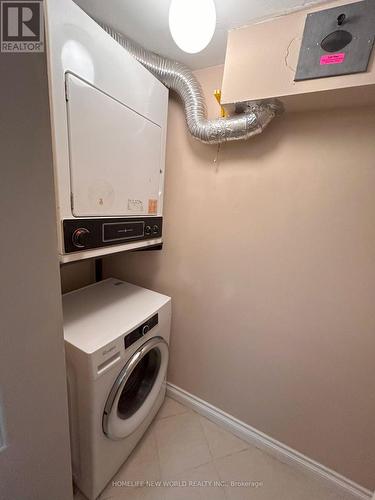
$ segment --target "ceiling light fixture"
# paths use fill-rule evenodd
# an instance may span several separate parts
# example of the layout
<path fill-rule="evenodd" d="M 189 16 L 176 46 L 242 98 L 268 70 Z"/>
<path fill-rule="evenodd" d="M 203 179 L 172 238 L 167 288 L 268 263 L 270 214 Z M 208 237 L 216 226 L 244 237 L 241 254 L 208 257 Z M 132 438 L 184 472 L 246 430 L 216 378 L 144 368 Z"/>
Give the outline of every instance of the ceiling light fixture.
<path fill-rule="evenodd" d="M 172 37 L 179 48 L 188 53 L 197 53 L 203 50 L 210 42 L 215 31 L 216 23 L 216 10 L 214 0 L 171 0 L 169 12 L 169 26 Z"/>

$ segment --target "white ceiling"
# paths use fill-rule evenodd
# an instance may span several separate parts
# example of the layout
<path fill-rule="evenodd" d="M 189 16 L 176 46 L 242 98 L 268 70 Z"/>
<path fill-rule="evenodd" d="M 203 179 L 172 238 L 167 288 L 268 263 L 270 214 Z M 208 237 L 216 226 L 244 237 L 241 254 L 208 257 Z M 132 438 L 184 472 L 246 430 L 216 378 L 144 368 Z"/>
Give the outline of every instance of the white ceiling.
<path fill-rule="evenodd" d="M 170 34 L 168 26 L 168 13 L 170 0 L 74 0 L 77 4 L 93 17 L 111 25 L 112 27 L 133 39 L 148 49 L 184 63 L 193 69 L 207 67 L 223 63 L 225 56 L 226 41 L 228 29 L 245 25 L 258 20 L 279 15 L 302 8 L 310 4 L 321 3 L 328 0 L 215 0 L 217 12 L 217 28 L 210 45 L 199 54 L 186 54 L 176 46 Z"/>

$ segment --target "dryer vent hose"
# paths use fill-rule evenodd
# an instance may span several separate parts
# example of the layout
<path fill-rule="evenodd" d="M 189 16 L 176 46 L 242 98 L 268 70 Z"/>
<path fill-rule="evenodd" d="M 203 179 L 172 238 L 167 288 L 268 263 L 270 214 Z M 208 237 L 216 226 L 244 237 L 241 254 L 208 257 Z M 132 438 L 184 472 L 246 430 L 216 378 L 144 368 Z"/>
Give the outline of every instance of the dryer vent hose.
<path fill-rule="evenodd" d="M 168 88 L 176 92 L 182 100 L 185 108 L 187 126 L 192 136 L 207 144 L 218 144 L 230 141 L 241 140 L 246 140 L 261 133 L 264 129 L 281 110 L 280 105 L 275 101 L 266 102 L 248 103 L 245 112 L 228 117 L 208 120 L 205 99 L 200 85 L 190 69 L 182 64 L 146 50 L 142 47 L 105 24 L 99 22 L 100 26 Z"/>

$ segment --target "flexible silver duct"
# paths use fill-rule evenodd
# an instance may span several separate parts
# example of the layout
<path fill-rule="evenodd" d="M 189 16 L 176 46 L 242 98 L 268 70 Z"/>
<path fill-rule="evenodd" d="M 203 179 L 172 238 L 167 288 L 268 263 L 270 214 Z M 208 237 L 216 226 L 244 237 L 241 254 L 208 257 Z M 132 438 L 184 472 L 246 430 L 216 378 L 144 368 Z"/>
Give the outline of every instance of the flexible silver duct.
<path fill-rule="evenodd" d="M 187 125 L 190 132 L 194 137 L 205 143 L 212 144 L 218 144 L 229 141 L 240 140 L 245 140 L 261 133 L 272 120 L 280 110 L 276 102 L 249 103 L 243 113 L 229 117 L 208 120 L 205 99 L 199 83 L 189 68 L 180 63 L 146 50 L 142 47 L 103 23 L 99 23 L 101 27 L 167 87 L 177 93 L 184 103 Z"/>

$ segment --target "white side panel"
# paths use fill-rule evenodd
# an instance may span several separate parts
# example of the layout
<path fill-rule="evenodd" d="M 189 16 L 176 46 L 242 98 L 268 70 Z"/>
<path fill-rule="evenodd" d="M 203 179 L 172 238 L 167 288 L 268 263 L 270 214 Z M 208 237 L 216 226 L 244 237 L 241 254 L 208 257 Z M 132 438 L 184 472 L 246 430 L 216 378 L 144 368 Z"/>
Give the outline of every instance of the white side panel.
<path fill-rule="evenodd" d="M 1 206 L 0 226 L 3 237 L 0 259 L 1 277 L 0 300 L 0 426 L 0 500 L 73 500 L 71 477 L 67 397 L 59 271 L 57 263 L 57 249 L 50 121 L 48 99 L 47 72 L 45 54 L 9 54 L 0 52 L 1 82 L 0 104 L 2 125 L 0 134 L 1 172 L 0 192 Z"/>
<path fill-rule="evenodd" d="M 73 216 L 128 216 L 155 213 L 151 204 L 151 212 L 149 208 L 149 200 L 159 201 L 160 164 L 162 133 L 160 126 L 132 110 L 122 103 L 72 75 L 67 73 L 69 138 L 70 148 L 70 164 L 73 210 Z"/>

